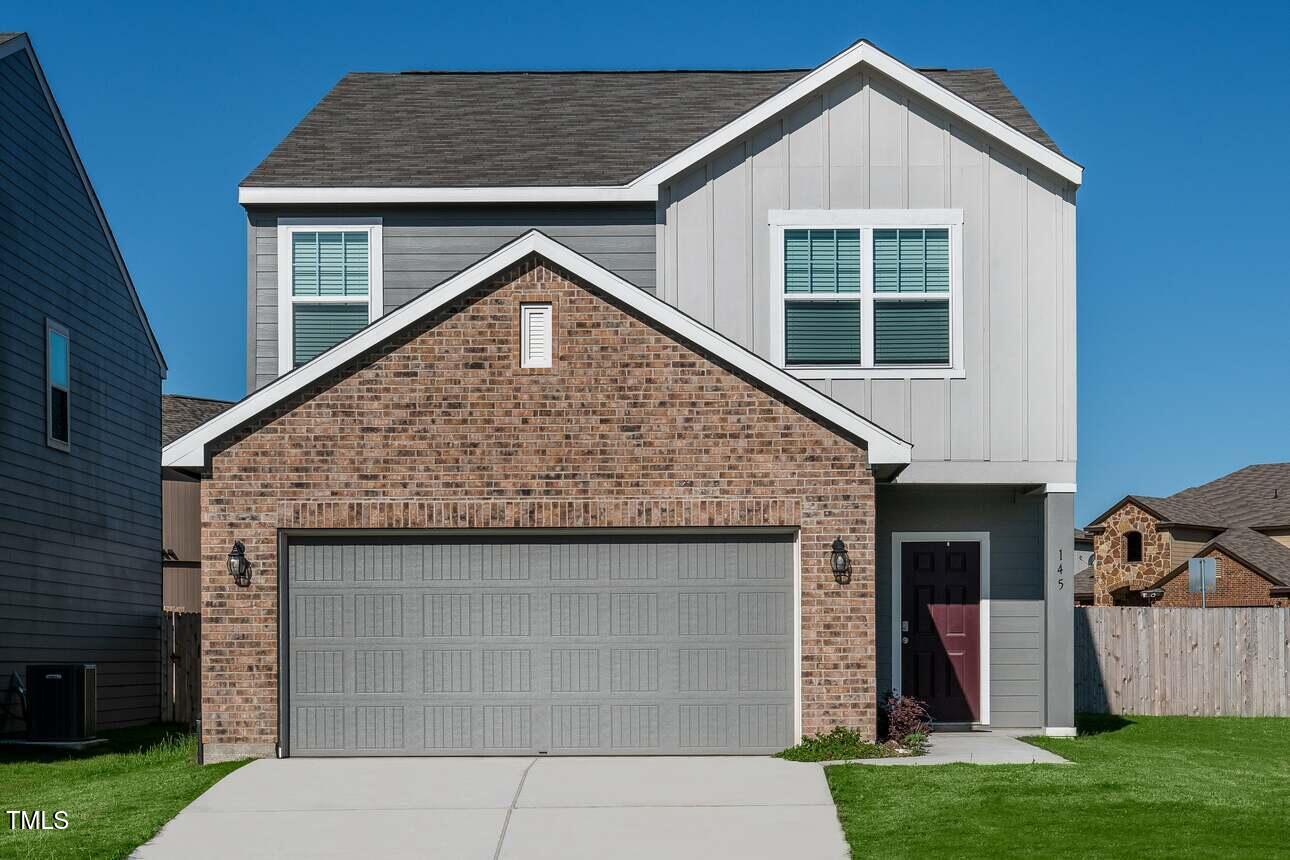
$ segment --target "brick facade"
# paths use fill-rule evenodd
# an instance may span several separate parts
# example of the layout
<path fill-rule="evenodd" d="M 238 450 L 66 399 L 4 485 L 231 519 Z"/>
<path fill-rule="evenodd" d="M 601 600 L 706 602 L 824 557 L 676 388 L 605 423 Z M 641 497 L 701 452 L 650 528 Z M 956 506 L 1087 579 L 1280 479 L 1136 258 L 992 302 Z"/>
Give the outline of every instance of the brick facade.
<path fill-rule="evenodd" d="M 1157 517 L 1130 501 L 1111 514 L 1099 525 L 1102 530 L 1094 536 L 1094 606 L 1115 606 L 1112 593 L 1127 586 L 1132 594 L 1151 587 L 1173 569 L 1171 538 L 1168 532 L 1157 529 Z M 1125 535 L 1133 530 L 1142 535 L 1142 561 L 1134 563 L 1128 562 L 1125 556 Z"/>
<path fill-rule="evenodd" d="M 1211 548 L 1197 557 L 1214 557 L 1218 559 L 1218 566 L 1215 592 L 1206 596 L 1205 605 L 1209 607 L 1267 607 L 1290 606 L 1290 598 L 1271 596 L 1272 583 L 1220 548 Z M 1179 607 L 1201 607 L 1201 594 L 1189 592 L 1187 572 L 1185 570 L 1162 585 L 1165 594 L 1151 604 L 1156 606 Z"/>
<path fill-rule="evenodd" d="M 874 486 L 864 447 L 797 410 L 752 379 L 706 357 L 535 257 L 422 320 L 212 445 L 211 473 L 203 485 L 203 736 L 209 760 L 238 754 L 271 755 L 278 736 L 276 551 L 280 528 L 437 528 L 791 526 L 801 529 L 803 731 L 812 733 L 847 724 L 873 738 L 876 728 Z M 552 302 L 556 350 L 552 369 L 519 368 L 519 303 Z M 225 556 L 234 540 L 243 540 L 253 568 L 250 588 L 236 588 L 226 570 Z M 849 585 L 836 585 L 829 571 L 829 543 L 840 534 L 849 546 L 855 576 Z"/>

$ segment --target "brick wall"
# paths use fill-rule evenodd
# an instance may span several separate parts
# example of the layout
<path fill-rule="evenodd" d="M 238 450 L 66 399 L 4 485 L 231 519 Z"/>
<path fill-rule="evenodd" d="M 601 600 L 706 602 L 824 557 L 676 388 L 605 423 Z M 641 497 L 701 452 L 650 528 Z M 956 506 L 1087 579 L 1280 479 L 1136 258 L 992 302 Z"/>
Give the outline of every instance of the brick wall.
<path fill-rule="evenodd" d="M 1130 501 L 1113 513 L 1102 524 L 1102 531 L 1094 535 L 1094 605 L 1103 606 L 1116 605 L 1111 593 L 1126 586 L 1135 594 L 1154 585 L 1172 569 L 1170 534 L 1158 529 L 1155 516 Z M 1125 556 L 1125 533 L 1136 531 L 1142 535 L 1142 562 L 1130 563 Z"/>
<path fill-rule="evenodd" d="M 1265 607 L 1290 606 L 1290 598 L 1272 597 L 1269 590 L 1273 587 L 1270 582 L 1221 549 L 1213 548 L 1197 557 L 1214 557 L 1218 559 L 1216 591 L 1206 596 L 1205 605 L 1209 607 Z M 1188 575 L 1185 570 L 1163 585 L 1164 594 L 1152 603 L 1157 606 L 1188 607 L 1201 607 L 1201 594 L 1189 592 Z"/>
<path fill-rule="evenodd" d="M 801 529 L 803 730 L 812 734 L 840 724 L 876 734 L 874 488 L 863 448 L 802 414 L 756 383 L 711 360 L 533 257 L 289 399 L 215 445 L 209 479 L 203 482 L 203 735 L 209 758 L 272 754 L 278 726 L 276 553 L 279 528 L 795 526 Z M 554 303 L 555 359 L 551 369 L 519 369 L 519 303 L 545 300 Z M 234 539 L 243 540 L 254 566 L 252 586 L 237 589 L 225 570 L 225 557 Z M 848 543 L 855 573 L 851 585 L 838 586 L 829 572 L 829 544 L 840 534 Z"/>

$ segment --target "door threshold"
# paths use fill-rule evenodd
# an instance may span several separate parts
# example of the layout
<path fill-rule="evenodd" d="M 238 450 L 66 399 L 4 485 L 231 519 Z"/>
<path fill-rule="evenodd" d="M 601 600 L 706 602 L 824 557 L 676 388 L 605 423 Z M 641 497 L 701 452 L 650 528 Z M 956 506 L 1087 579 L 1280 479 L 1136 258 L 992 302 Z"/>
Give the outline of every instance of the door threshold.
<path fill-rule="evenodd" d="M 933 731 L 938 732 L 950 733 L 957 732 L 986 732 L 991 731 L 991 727 L 987 724 L 976 722 L 945 722 L 933 721 L 932 724 Z"/>

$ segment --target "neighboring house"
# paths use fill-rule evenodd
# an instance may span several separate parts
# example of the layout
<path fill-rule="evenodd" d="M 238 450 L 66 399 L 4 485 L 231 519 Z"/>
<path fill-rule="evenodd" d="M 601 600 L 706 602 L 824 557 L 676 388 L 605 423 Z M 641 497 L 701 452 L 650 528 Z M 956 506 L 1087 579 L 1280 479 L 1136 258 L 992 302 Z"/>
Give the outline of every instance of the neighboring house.
<path fill-rule="evenodd" d="M 1290 462 L 1249 466 L 1210 482 L 1163 498 L 1128 495 L 1086 528 L 1094 537 L 1096 550 L 1095 599 L 1097 605 L 1201 606 L 1201 594 L 1188 592 L 1188 559 L 1211 557 L 1218 559 L 1216 591 L 1205 598 L 1207 607 L 1290 606 Z"/>
<path fill-rule="evenodd" d="M 200 570 L 201 566 L 201 519 L 199 478 L 187 472 L 169 468 L 162 468 L 162 549 L 163 565 L 162 604 L 164 609 L 185 612 L 201 612 Z M 233 402 L 183 395 L 162 395 L 162 445 L 166 445 L 231 407 Z"/>
<path fill-rule="evenodd" d="M 1074 602 L 1078 606 L 1089 606 L 1094 604 L 1094 591 L 1093 568 L 1095 556 L 1093 550 L 1093 536 L 1084 530 L 1076 528 L 1074 534 L 1075 582 Z"/>
<path fill-rule="evenodd" d="M 992 70 L 915 70 L 862 41 L 814 69 L 788 71 L 348 74 L 239 187 L 248 230 L 248 398 L 165 449 L 165 465 L 203 475 L 203 734 L 207 760 L 236 755 L 767 752 L 840 724 L 874 735 L 879 697 L 894 688 L 926 698 L 939 721 L 1072 733 L 1072 547 L 1075 462 L 1075 195 L 1082 177 Z"/>
<path fill-rule="evenodd" d="M 0 34 L 0 340 L 5 354 L 0 364 L 0 635 L 0 691 L 30 663 L 96 663 L 98 725 L 104 728 L 158 719 L 159 711 L 159 648 L 161 592 L 160 390 L 166 366 L 110 229 L 26 34 Z"/>

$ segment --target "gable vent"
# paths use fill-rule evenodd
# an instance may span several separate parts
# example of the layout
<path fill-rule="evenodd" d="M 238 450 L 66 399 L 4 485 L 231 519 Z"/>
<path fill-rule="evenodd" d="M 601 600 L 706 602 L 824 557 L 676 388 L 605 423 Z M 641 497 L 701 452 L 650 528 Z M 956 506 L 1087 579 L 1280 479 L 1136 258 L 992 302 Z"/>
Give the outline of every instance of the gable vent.
<path fill-rule="evenodd" d="M 521 366 L 527 368 L 548 368 L 552 366 L 552 306 L 548 304 L 523 304 L 521 308 Z"/>

